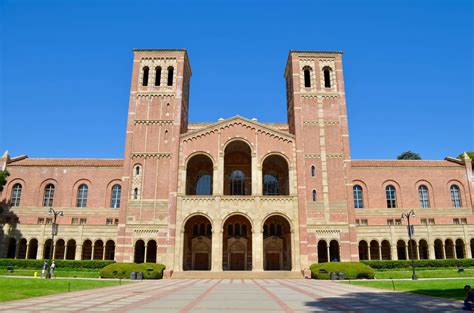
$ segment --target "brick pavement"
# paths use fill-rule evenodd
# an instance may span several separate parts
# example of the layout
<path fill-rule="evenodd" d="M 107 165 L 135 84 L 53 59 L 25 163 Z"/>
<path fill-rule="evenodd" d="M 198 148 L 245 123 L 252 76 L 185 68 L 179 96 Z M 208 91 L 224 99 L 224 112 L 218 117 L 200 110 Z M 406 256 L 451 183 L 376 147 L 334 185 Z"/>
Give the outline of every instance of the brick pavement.
<path fill-rule="evenodd" d="M 142 313 L 151 312 L 208 312 L 223 312 L 227 313 L 240 312 L 321 312 L 330 311 L 353 312 L 451 312 L 459 311 L 462 305 L 461 301 L 453 301 L 412 294 L 356 286 L 327 281 L 285 279 L 258 279 L 182 280 L 174 280 L 147 281 L 119 286 L 33 298 L 17 301 L 1 303 L 0 312 L 138 312 Z"/>

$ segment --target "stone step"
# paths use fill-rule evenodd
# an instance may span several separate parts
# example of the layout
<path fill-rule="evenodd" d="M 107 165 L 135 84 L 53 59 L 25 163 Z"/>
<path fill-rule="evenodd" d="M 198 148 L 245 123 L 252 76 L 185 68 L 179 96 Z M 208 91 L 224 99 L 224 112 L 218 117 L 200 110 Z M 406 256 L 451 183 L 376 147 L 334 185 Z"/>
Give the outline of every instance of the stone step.
<path fill-rule="evenodd" d="M 247 271 L 224 271 L 220 272 L 202 271 L 174 271 L 171 276 L 172 279 L 303 279 L 303 274 L 298 271 L 265 271 L 261 272 Z"/>

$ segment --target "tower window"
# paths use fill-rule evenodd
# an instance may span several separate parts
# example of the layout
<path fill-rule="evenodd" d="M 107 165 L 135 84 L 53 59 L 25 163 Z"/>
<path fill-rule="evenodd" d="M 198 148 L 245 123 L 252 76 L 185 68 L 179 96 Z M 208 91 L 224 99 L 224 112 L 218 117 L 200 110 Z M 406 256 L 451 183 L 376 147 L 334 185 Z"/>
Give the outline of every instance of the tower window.
<path fill-rule="evenodd" d="M 363 191 L 361 186 L 359 185 L 354 185 L 353 190 L 354 204 L 354 208 L 363 208 Z"/>
<path fill-rule="evenodd" d="M 22 189 L 22 185 L 18 183 L 13 186 L 11 196 L 11 205 L 12 207 L 17 206 L 21 205 L 20 204 Z"/>
<path fill-rule="evenodd" d="M 313 202 L 317 200 L 317 194 L 316 190 L 313 190 L 312 193 L 312 200 Z"/>
<path fill-rule="evenodd" d="M 120 208 L 121 187 L 121 186 L 117 184 L 112 187 L 111 200 L 111 207 L 114 208 Z"/>
<path fill-rule="evenodd" d="M 324 76 L 324 84 L 326 88 L 330 88 L 331 86 L 330 70 L 329 68 L 325 68 L 323 72 Z"/>
<path fill-rule="evenodd" d="M 460 208 L 461 206 L 460 190 L 458 186 L 457 185 L 453 185 L 450 187 L 452 202 L 452 206 L 455 208 Z"/>
<path fill-rule="evenodd" d="M 155 86 L 160 86 L 161 84 L 161 67 L 159 66 L 155 68 Z"/>
<path fill-rule="evenodd" d="M 315 167 L 313 164 L 311 167 L 311 176 L 314 177 L 315 177 Z"/>
<path fill-rule="evenodd" d="M 386 188 L 386 194 L 387 208 L 396 208 L 397 206 L 396 195 L 396 191 L 394 186 L 390 185 L 389 184 Z"/>
<path fill-rule="evenodd" d="M 429 197 L 428 188 L 424 185 L 422 185 L 418 187 L 419 193 L 420 207 L 423 208 L 429 208 Z"/>
<path fill-rule="evenodd" d="M 149 67 L 147 66 L 146 65 L 143 69 L 143 76 L 142 85 L 144 86 L 148 86 L 149 72 Z"/>
<path fill-rule="evenodd" d="M 310 69 L 309 67 L 305 67 L 304 70 L 304 84 L 306 88 L 312 87 L 311 86 L 311 82 Z"/>
<path fill-rule="evenodd" d="M 169 68 L 168 66 L 168 79 L 167 84 L 168 86 L 172 86 L 173 84 L 173 80 L 174 68 L 170 66 Z"/>
<path fill-rule="evenodd" d="M 141 167 L 140 165 L 136 165 L 135 168 L 135 176 L 139 176 L 141 172 Z"/>
<path fill-rule="evenodd" d="M 137 200 L 139 195 L 139 191 L 138 188 L 135 188 L 133 194 L 133 199 L 136 200 Z"/>

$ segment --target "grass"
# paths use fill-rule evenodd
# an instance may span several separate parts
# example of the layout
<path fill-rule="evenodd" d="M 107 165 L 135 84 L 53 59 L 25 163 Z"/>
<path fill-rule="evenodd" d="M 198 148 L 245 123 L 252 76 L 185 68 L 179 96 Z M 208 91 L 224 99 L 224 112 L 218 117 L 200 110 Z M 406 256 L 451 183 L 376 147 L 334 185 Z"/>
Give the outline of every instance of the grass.
<path fill-rule="evenodd" d="M 417 277 L 422 278 L 463 278 L 474 277 L 474 269 L 470 268 L 464 270 L 464 273 L 458 273 L 458 268 L 417 268 L 416 273 Z M 411 278 L 412 274 L 412 269 L 399 269 L 395 270 L 375 270 L 375 279 L 390 279 Z"/>
<path fill-rule="evenodd" d="M 98 270 L 76 271 L 71 270 L 71 271 L 60 270 L 56 270 L 55 274 L 57 278 L 58 277 L 68 277 L 91 278 L 99 278 L 100 274 Z M 5 269 L 0 269 L 0 275 L 17 276 L 29 276 L 33 277 L 36 271 L 39 278 L 41 275 L 41 270 L 39 269 L 17 268 L 13 272 L 9 272 Z"/>
<path fill-rule="evenodd" d="M 104 281 L 98 280 L 74 280 L 62 279 L 58 280 L 54 279 L 50 280 L 23 278 L 0 278 L 0 302 L 18 300 L 32 297 L 43 296 L 71 291 L 77 291 L 102 287 L 113 286 L 119 285 L 119 281 L 112 281 L 108 280 Z M 125 284 L 129 282 L 121 282 Z"/>
<path fill-rule="evenodd" d="M 451 299 L 461 300 L 466 297 L 463 287 L 468 284 L 473 285 L 473 279 L 460 279 L 458 280 L 435 280 L 413 281 L 352 281 L 351 284 L 361 286 L 393 290 L 394 285 L 396 291 L 404 291 L 418 294 Z"/>

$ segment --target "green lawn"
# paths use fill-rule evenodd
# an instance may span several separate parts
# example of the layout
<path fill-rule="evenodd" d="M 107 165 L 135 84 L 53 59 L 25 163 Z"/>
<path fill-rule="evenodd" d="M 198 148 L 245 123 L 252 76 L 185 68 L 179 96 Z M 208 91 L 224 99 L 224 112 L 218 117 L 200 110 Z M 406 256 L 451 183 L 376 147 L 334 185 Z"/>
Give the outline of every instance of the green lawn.
<path fill-rule="evenodd" d="M 104 281 L 96 280 L 81 280 L 77 279 L 73 280 L 61 279 L 44 280 L 40 279 L 20 278 L 0 278 L 0 302 L 7 301 L 18 300 L 33 297 L 48 295 L 59 293 L 68 292 L 70 285 L 70 291 L 76 291 L 102 287 L 119 285 L 119 281 L 112 281 L 108 280 Z M 125 284 L 129 282 L 121 282 Z"/>
<path fill-rule="evenodd" d="M 393 290 L 393 283 L 396 291 L 405 291 L 424 295 L 461 300 L 465 298 L 464 286 L 468 284 L 474 285 L 474 279 L 461 279 L 457 280 L 435 280 L 413 281 L 351 281 L 350 283 L 354 285 L 370 287 Z"/>
<path fill-rule="evenodd" d="M 55 277 L 69 277 L 92 278 L 99 278 L 100 274 L 98 270 L 82 271 L 76 271 L 56 270 Z M 17 276 L 29 276 L 33 277 L 35 272 L 37 272 L 37 277 L 41 277 L 41 269 L 31 269 L 17 268 L 13 272 L 9 272 L 5 269 L 0 269 L 0 275 Z"/>
<path fill-rule="evenodd" d="M 429 268 L 420 268 L 416 269 L 416 273 L 417 277 L 422 278 L 465 278 L 474 277 L 474 269 L 470 268 L 464 270 L 464 273 L 458 273 L 458 268 L 435 268 L 437 269 Z M 412 269 L 398 269 L 394 270 L 375 270 L 375 279 L 386 279 L 411 278 L 412 274 Z"/>

